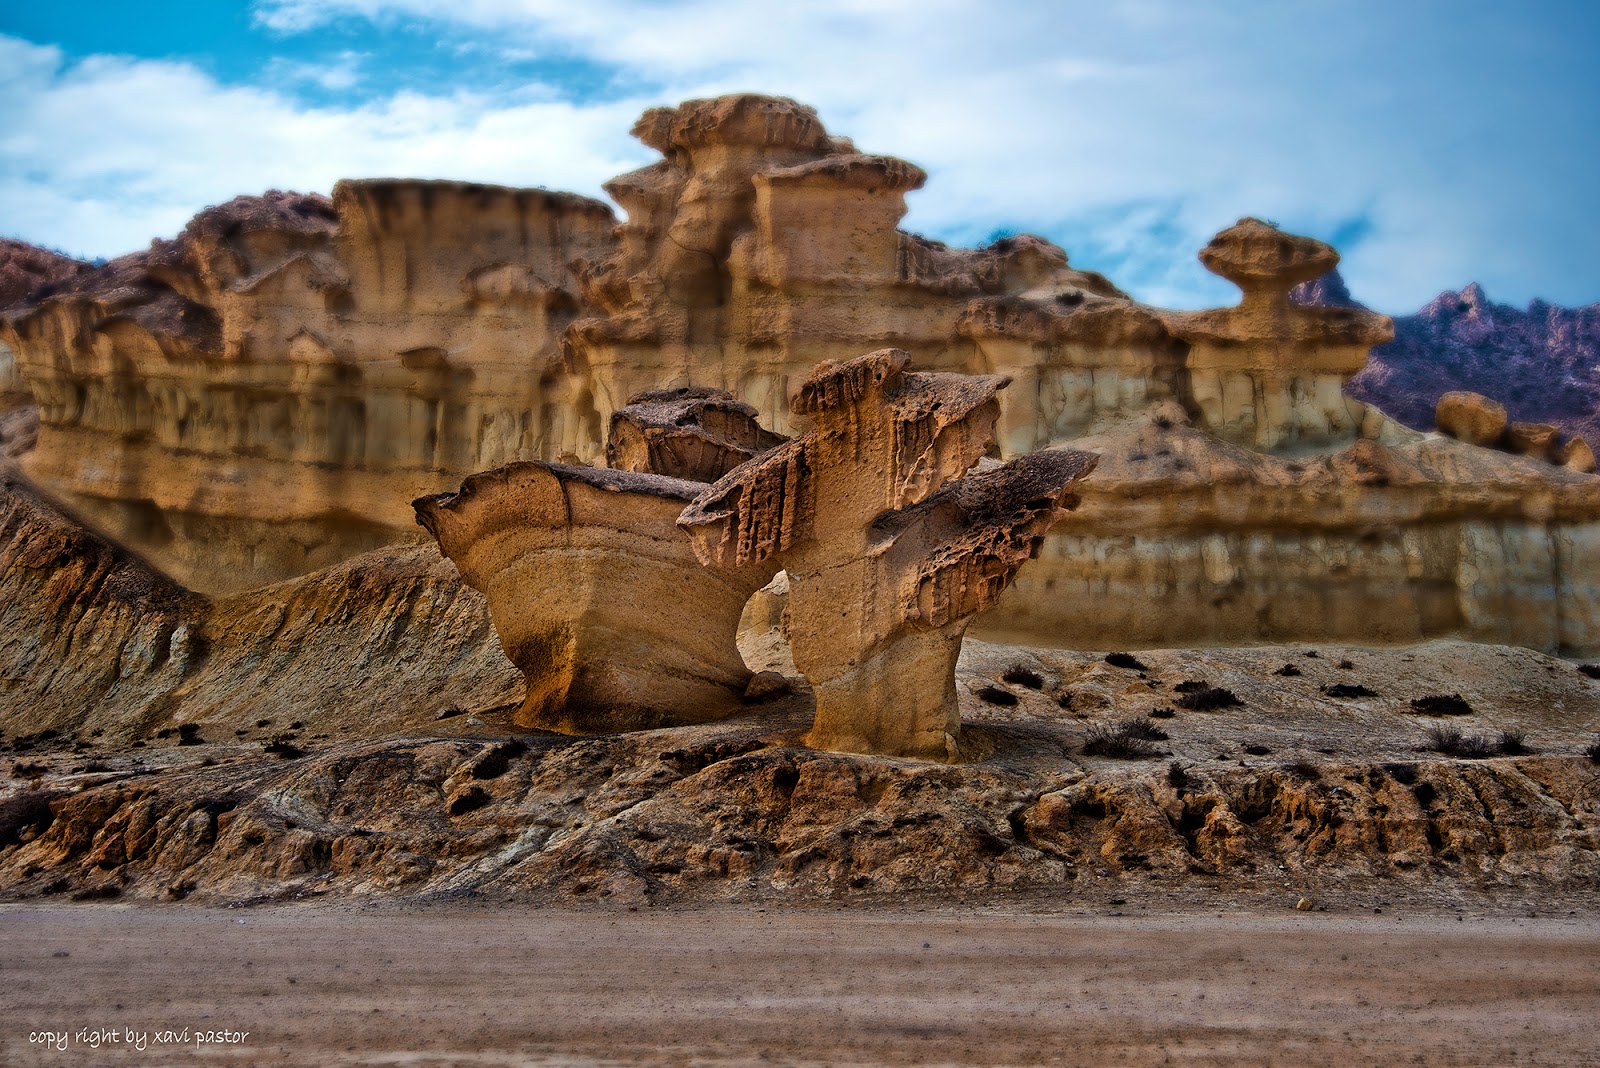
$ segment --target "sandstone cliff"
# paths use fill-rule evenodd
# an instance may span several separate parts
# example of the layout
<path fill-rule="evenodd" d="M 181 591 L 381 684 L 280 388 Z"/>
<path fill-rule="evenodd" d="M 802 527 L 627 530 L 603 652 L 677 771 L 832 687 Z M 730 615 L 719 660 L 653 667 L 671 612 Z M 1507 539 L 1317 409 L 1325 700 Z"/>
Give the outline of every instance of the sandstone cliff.
<path fill-rule="evenodd" d="M 1600 508 L 1580 471 L 1414 433 L 1343 389 L 1393 327 L 1357 306 L 1303 307 L 1286 295 L 1336 264 L 1335 250 L 1248 218 L 1218 234 L 1201 259 L 1242 288 L 1238 307 L 1178 314 L 1140 305 L 1039 238 L 1015 237 L 978 250 L 953 250 L 898 229 L 906 198 L 926 177 L 909 162 L 860 152 L 795 101 L 744 94 L 650 110 L 633 132 L 663 158 L 606 186 L 627 216 L 619 227 L 603 204 L 563 194 L 396 180 L 340 183 L 332 200 L 272 193 L 203 212 L 179 239 L 86 275 L 10 314 L 4 331 L 41 406 L 40 444 L 26 462 L 35 478 L 194 589 L 228 590 L 289 577 L 408 536 L 404 502 L 510 460 L 602 463 L 609 421 L 633 394 L 672 387 L 725 388 L 778 431 L 800 430 L 789 397 L 815 365 L 895 345 L 929 371 L 1009 375 L 995 430 L 1001 457 L 1069 444 L 1106 453 L 1080 511 L 1046 540 L 1042 561 L 979 624 L 1038 642 L 1139 645 L 1345 637 L 1392 641 L 1461 634 L 1576 654 L 1600 650 L 1591 578 Z"/>
<path fill-rule="evenodd" d="M 413 534 L 408 501 L 485 467 L 545 452 L 567 418 L 583 418 L 580 400 L 546 395 L 539 385 L 577 308 L 569 262 L 605 248 L 614 221 L 608 206 L 574 195 L 447 182 L 368 180 L 339 183 L 331 199 L 276 192 L 237 199 L 197 215 L 180 237 L 74 277 L 8 314 L 3 332 L 39 405 L 42 429 L 28 469 L 111 535 L 134 545 L 193 588 L 220 593 L 302 574 Z"/>

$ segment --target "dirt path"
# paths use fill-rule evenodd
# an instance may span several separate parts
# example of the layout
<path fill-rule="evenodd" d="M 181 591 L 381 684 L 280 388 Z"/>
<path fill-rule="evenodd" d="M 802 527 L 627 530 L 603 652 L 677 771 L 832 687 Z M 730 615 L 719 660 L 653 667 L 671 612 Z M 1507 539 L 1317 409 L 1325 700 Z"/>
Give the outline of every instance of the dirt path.
<path fill-rule="evenodd" d="M 1457 918 L 1438 914 L 1106 917 L 964 911 L 599 911 L 433 908 L 371 910 L 292 906 L 238 911 L 98 905 L 0 908 L 0 1062 L 17 1065 L 171 1064 L 394 1065 L 819 1064 L 1592 1065 L 1600 1061 L 1600 919 Z M 198 1045 L 200 1031 L 249 1032 L 242 1040 Z M 189 1031 L 189 1042 L 161 1043 L 157 1031 Z M 66 1051 L 46 1047 L 45 1031 L 66 1035 Z M 91 1028 L 120 1030 L 92 1049 Z"/>

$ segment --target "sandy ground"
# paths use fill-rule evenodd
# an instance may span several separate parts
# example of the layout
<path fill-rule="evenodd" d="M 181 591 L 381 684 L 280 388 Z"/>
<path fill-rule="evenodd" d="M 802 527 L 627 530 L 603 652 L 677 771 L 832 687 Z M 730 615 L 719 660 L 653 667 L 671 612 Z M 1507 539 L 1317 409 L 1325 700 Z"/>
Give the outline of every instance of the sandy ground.
<path fill-rule="evenodd" d="M 725 1064 L 1595 1065 L 1600 1062 L 1600 920 L 1592 915 L 1537 919 L 1424 913 L 1247 915 L 1212 912 L 1139 916 L 1034 914 L 1013 910 L 581 910 L 410 906 L 373 909 L 294 906 L 229 911 L 176 906 L 0 906 L 0 1060 L 9 1065 L 500 1065 Z M 221 1042 L 197 1043 L 200 1031 L 225 1033 Z M 67 1043 L 64 1051 L 45 1045 L 48 1030 Z M 98 1050 L 84 1029 L 105 1029 Z"/>

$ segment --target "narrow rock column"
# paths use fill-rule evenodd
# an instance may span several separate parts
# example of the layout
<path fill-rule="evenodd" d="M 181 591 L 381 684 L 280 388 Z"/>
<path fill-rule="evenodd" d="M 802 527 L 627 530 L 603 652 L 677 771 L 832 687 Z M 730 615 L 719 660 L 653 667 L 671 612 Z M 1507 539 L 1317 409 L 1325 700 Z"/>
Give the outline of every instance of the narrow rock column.
<path fill-rule="evenodd" d="M 690 532 L 701 562 L 720 570 L 776 559 L 789 575 L 788 634 L 797 666 L 812 683 L 818 710 L 808 741 L 818 748 L 940 760 L 956 760 L 960 730 L 953 670 L 970 617 L 994 602 L 1063 510 L 1076 503 L 1067 488 L 1095 466 L 1091 454 L 1063 451 L 1042 452 L 962 478 L 991 449 L 1005 377 L 910 373 L 908 354 L 891 348 L 846 362 L 820 364 L 793 399 L 793 410 L 816 424 L 813 430 L 734 470 L 697 498 L 678 521 Z"/>

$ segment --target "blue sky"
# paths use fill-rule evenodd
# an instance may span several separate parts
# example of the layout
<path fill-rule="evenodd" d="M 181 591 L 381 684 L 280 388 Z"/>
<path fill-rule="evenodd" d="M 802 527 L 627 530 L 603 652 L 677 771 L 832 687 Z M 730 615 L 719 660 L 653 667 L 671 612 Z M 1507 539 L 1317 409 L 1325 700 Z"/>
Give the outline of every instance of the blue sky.
<path fill-rule="evenodd" d="M 411 175 L 548 186 L 598 195 L 602 180 L 653 158 L 625 132 L 644 107 L 735 90 L 787 94 L 817 107 L 832 132 L 851 136 L 863 150 L 907 157 L 931 172 L 927 188 L 913 195 L 906 227 L 958 244 L 982 243 L 997 231 L 1033 231 L 1063 244 L 1075 265 L 1104 271 L 1139 298 L 1178 308 L 1231 302 L 1234 291 L 1199 268 L 1194 255 L 1211 233 L 1250 213 L 1337 244 L 1354 295 L 1387 312 L 1410 312 L 1439 291 L 1479 280 L 1494 300 L 1520 304 L 1536 296 L 1570 305 L 1600 301 L 1600 3 L 1403 0 L 818 0 L 786 13 L 751 0 L 273 0 L 129 4 L 124 1 L 0 6 L 0 233 L 89 256 L 116 255 L 173 233 L 206 204 L 271 188 L 327 191 L 340 176 Z"/>

